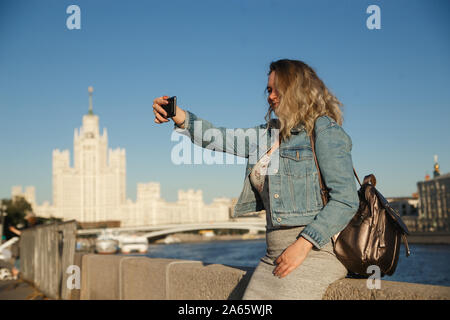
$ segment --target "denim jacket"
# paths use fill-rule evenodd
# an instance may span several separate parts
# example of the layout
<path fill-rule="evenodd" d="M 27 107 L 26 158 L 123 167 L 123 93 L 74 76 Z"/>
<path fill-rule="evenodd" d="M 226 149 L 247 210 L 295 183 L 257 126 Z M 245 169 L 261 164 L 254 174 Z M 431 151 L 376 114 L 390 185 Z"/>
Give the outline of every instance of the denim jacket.
<path fill-rule="evenodd" d="M 319 250 L 330 241 L 332 236 L 343 230 L 358 209 L 359 203 L 351 156 L 352 142 L 341 126 L 328 116 L 320 116 L 315 121 L 315 144 L 317 160 L 330 197 L 326 207 L 322 202 L 318 177 L 309 137 L 303 125 L 299 125 L 291 130 L 290 139 L 281 142 L 276 153 L 278 161 L 268 178 L 270 202 L 270 216 L 273 226 L 306 226 L 299 235 L 310 241 Z M 215 126 L 206 120 L 200 118 L 190 111 L 186 111 L 186 118 L 183 129 L 174 124 L 176 131 L 189 137 L 192 142 L 204 148 L 233 154 L 237 156 L 248 158 L 243 188 L 234 209 L 232 216 L 237 217 L 264 209 L 263 203 L 257 191 L 250 183 L 249 174 L 257 161 L 270 147 L 274 138 L 272 131 L 267 129 L 267 124 L 262 124 L 248 129 L 258 130 L 258 134 L 252 139 L 247 130 L 242 128 L 230 129 Z"/>

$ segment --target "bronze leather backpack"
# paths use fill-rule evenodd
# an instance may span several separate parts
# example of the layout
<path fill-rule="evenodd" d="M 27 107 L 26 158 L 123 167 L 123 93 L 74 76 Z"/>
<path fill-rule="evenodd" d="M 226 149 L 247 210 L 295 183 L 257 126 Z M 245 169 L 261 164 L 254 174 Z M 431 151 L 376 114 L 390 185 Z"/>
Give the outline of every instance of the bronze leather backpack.
<path fill-rule="evenodd" d="M 368 175 L 364 178 L 362 186 L 358 177 L 353 167 L 353 172 L 360 186 L 358 192 L 360 204 L 357 212 L 348 224 L 342 231 L 332 237 L 334 252 L 339 260 L 347 269 L 351 273 L 366 277 L 372 274 L 367 269 L 370 265 L 375 265 L 380 268 L 381 276 L 385 275 L 392 275 L 395 271 L 398 262 L 401 239 L 403 238 L 405 246 L 406 256 L 408 257 L 410 253 L 406 237 L 409 233 L 399 214 L 390 206 L 388 202 L 375 187 L 376 185 L 376 177 L 372 174 Z M 326 205 L 329 199 L 329 194 L 318 165 L 315 150 L 315 138 L 313 129 L 313 133 L 311 137 L 311 145 L 318 173 L 322 199 L 324 206 Z"/>

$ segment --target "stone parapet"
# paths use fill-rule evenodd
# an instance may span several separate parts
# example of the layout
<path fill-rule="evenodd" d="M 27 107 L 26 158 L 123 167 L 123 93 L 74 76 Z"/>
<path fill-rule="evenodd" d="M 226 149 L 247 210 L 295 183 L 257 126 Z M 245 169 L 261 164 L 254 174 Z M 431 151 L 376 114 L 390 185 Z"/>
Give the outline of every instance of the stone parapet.
<path fill-rule="evenodd" d="M 214 264 L 205 264 L 199 261 L 152 258 L 133 256 L 87 254 L 82 256 L 81 263 L 81 286 L 80 299 L 94 300 L 98 299 L 107 300 L 240 300 L 255 268 L 236 267 Z M 427 300 L 432 299 L 450 299 L 450 287 L 418 284 L 381 280 L 381 289 L 367 289 L 366 279 L 342 279 L 331 284 L 324 295 L 323 300 L 356 300 L 387 299 L 392 300 L 415 299 Z M 71 295 L 75 300 L 79 295 Z"/>

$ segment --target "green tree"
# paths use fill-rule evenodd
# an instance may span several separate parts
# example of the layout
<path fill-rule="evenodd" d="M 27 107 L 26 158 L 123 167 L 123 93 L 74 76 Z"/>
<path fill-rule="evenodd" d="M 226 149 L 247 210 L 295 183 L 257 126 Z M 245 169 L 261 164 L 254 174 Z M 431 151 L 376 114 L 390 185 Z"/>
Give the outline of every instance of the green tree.
<path fill-rule="evenodd" d="M 3 199 L 2 204 L 6 205 L 6 210 L 7 216 L 9 220 L 12 225 L 26 225 L 25 217 L 28 211 L 32 212 L 31 204 L 26 201 L 23 197 L 16 197 L 13 199 Z"/>

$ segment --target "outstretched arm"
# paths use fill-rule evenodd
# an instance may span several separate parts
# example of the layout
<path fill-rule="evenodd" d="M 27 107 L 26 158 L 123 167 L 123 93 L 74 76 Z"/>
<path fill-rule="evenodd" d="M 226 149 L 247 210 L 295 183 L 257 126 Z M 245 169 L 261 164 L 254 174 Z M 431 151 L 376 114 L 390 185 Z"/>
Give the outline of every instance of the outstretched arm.
<path fill-rule="evenodd" d="M 238 156 L 248 158 L 250 154 L 256 155 L 261 152 L 260 148 L 266 150 L 272 144 L 265 125 L 261 125 L 249 128 L 234 128 L 216 127 L 210 122 L 197 116 L 193 113 L 176 106 L 176 116 L 171 118 L 174 122 L 174 130 L 181 134 L 188 136 L 192 142 L 204 148 L 216 151 L 229 153 Z M 153 109 L 154 109 L 156 123 L 164 123 L 170 121 L 166 118 L 167 114 L 161 106 L 167 104 L 166 96 L 154 99 Z"/>

